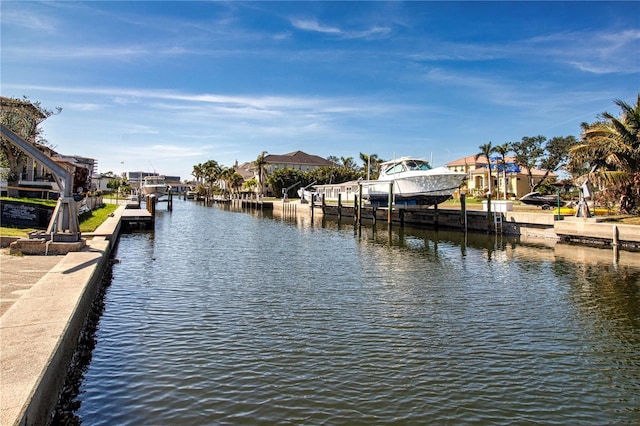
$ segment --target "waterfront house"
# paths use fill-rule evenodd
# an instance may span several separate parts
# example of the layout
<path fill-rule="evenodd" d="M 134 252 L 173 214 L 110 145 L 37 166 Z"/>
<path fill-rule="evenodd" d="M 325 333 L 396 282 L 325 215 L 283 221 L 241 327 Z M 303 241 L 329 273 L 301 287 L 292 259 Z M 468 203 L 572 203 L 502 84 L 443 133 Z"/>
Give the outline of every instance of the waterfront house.
<path fill-rule="evenodd" d="M 453 171 L 460 172 L 464 172 L 468 174 L 467 186 L 468 193 L 473 196 L 479 197 L 483 196 L 488 192 L 489 170 L 486 158 L 481 156 L 476 159 L 475 154 L 446 163 L 446 167 Z M 531 191 L 528 179 L 527 169 L 521 166 L 515 165 L 515 157 L 505 156 L 506 170 L 506 191 L 509 198 L 516 198 L 518 199 Z M 501 161 L 492 157 L 491 166 L 491 185 L 494 199 L 497 195 L 500 199 L 504 193 L 505 185 L 503 177 Z M 543 179 L 546 172 L 544 170 L 532 169 L 532 174 L 535 184 L 539 183 Z M 546 177 L 552 181 L 557 178 L 557 174 L 552 172 Z"/>
<path fill-rule="evenodd" d="M 273 154 L 265 155 L 264 160 L 266 164 L 265 169 L 268 175 L 277 170 L 289 168 L 306 172 L 322 167 L 327 167 L 335 166 L 334 163 L 326 159 L 316 155 L 308 154 L 302 151 L 296 151 L 287 154 L 277 155 Z"/>
<path fill-rule="evenodd" d="M 55 194 L 61 192 L 58 183 L 49 169 L 34 158 L 26 156 L 23 161 L 22 171 L 19 175 L 17 186 L 22 189 L 17 190 L 20 196 L 49 198 L 49 196 L 57 198 Z M 73 175 L 73 183 L 72 194 L 83 193 L 91 190 L 92 186 L 91 178 L 95 167 L 97 163 L 94 159 L 76 155 L 66 155 L 60 154 L 47 146 L 35 143 L 35 147 L 49 157 L 59 166 L 66 170 Z"/>
<path fill-rule="evenodd" d="M 264 172 L 266 176 L 269 176 L 278 170 L 285 169 L 292 169 L 307 172 L 323 167 L 329 167 L 336 166 L 336 164 L 326 159 L 316 155 L 306 153 L 302 151 L 296 151 L 286 154 L 269 154 L 264 156 Z M 254 177 L 258 183 L 260 180 L 259 172 L 253 162 L 235 166 L 236 171 L 242 175 L 245 181 Z M 269 187 L 265 185 L 268 195 L 272 195 Z"/>

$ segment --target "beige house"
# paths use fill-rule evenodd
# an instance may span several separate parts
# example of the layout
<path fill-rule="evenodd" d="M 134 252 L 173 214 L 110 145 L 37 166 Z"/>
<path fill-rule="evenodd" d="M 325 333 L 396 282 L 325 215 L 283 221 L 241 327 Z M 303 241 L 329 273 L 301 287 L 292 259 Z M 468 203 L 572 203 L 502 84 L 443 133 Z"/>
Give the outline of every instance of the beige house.
<path fill-rule="evenodd" d="M 334 163 L 319 156 L 306 153 L 302 151 L 297 151 L 279 155 L 275 154 L 264 155 L 264 159 L 265 163 L 264 170 L 266 176 L 269 176 L 277 170 L 284 169 L 290 169 L 299 170 L 305 172 L 311 171 L 321 167 L 330 166 L 335 166 Z M 260 181 L 259 172 L 253 162 L 247 162 L 240 165 L 235 164 L 235 170 L 243 177 L 245 181 L 255 178 L 258 183 Z M 265 185 L 268 194 L 271 190 Z"/>
<path fill-rule="evenodd" d="M 266 164 L 265 169 L 268 175 L 279 169 L 290 168 L 306 172 L 325 166 L 335 166 L 334 163 L 326 159 L 316 155 L 312 155 L 301 151 L 297 151 L 286 154 L 280 155 L 268 154 L 264 158 Z"/>
<path fill-rule="evenodd" d="M 494 198 L 503 198 L 506 185 L 506 192 L 509 198 L 519 198 L 532 191 L 528 182 L 528 176 L 527 169 L 523 167 L 518 167 L 514 165 L 515 158 L 508 156 L 504 158 L 507 164 L 506 171 L 506 180 L 501 169 L 502 165 L 497 162 L 491 162 L 491 177 L 492 181 L 491 186 Z M 468 173 L 467 190 L 470 195 L 478 197 L 488 192 L 489 174 L 489 170 L 486 158 L 482 156 L 476 159 L 474 154 L 448 163 L 447 162 L 446 167 L 453 171 Z M 532 175 L 535 183 L 539 183 L 543 179 L 546 172 L 538 169 L 532 169 Z M 555 180 L 558 176 L 554 173 L 549 173 L 548 179 Z"/>

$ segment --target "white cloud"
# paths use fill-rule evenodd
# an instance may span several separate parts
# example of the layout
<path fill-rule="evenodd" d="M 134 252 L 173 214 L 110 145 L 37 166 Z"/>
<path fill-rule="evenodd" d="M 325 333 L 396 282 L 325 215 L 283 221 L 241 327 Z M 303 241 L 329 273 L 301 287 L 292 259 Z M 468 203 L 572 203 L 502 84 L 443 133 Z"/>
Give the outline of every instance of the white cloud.
<path fill-rule="evenodd" d="M 336 27 L 332 27 L 326 26 L 319 24 L 316 20 L 293 19 L 291 22 L 294 27 L 301 30 L 331 34 L 341 34 L 344 32 Z"/>
<path fill-rule="evenodd" d="M 345 30 L 338 27 L 329 26 L 318 23 L 316 20 L 292 19 L 291 23 L 296 29 L 313 32 L 317 32 L 325 34 L 337 35 L 347 39 L 352 39 L 376 37 L 384 36 L 389 34 L 393 31 L 388 27 L 374 25 L 370 28 L 363 30 Z"/>
<path fill-rule="evenodd" d="M 520 52 L 539 56 L 548 55 L 557 63 L 564 63 L 585 72 L 596 74 L 618 73 L 631 74 L 640 72 L 640 29 L 624 29 L 616 31 L 601 31 L 565 32 L 536 37 L 526 40 L 522 44 Z"/>
<path fill-rule="evenodd" d="M 56 33 L 56 22 L 52 17 L 37 13 L 34 13 L 26 9 L 19 10 L 15 9 L 11 9 L 3 6 L 2 15 L 2 25 L 5 26 L 13 25 L 23 27 L 29 30 L 49 34 Z"/>

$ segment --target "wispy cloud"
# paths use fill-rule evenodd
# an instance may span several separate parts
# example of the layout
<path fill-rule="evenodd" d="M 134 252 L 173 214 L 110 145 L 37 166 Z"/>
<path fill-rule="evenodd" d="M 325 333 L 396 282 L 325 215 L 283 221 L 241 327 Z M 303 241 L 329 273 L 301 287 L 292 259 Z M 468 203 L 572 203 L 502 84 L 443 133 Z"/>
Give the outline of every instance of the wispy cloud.
<path fill-rule="evenodd" d="M 118 113 L 120 120 L 126 120 L 117 125 L 119 133 L 129 135 L 149 135 L 166 136 L 166 120 L 172 121 L 173 132 L 180 128 L 198 127 L 200 133 L 232 134 L 250 137 L 261 134 L 287 134 L 291 137 L 311 132 L 315 134 L 339 123 L 379 116 L 388 116 L 389 112 L 409 111 L 413 107 L 396 103 L 387 103 L 382 99 L 338 97 L 254 96 L 243 95 L 239 96 L 204 93 L 194 94 L 165 90 L 150 90 L 108 87 L 24 86 L 12 86 L 23 91 L 52 92 L 73 99 L 74 110 L 80 112 L 91 112 L 99 108 L 112 114 Z M 80 105 L 92 105 L 94 110 L 78 108 Z M 85 104 L 81 102 L 84 97 L 92 101 Z M 64 102 L 58 102 L 65 109 Z"/>
<path fill-rule="evenodd" d="M 384 36 L 392 32 L 391 28 L 384 26 L 379 26 L 375 25 L 369 28 L 362 30 L 346 30 L 339 27 L 326 25 L 320 23 L 316 20 L 310 19 L 292 19 L 291 23 L 293 27 L 299 30 L 314 32 L 339 36 L 343 38 L 353 39 L 358 38 L 364 38 Z"/>
<path fill-rule="evenodd" d="M 602 31 L 564 32 L 535 37 L 523 42 L 521 51 L 541 55 L 545 54 L 552 58 L 556 63 L 563 63 L 585 72 L 596 74 L 621 73 L 628 74 L 640 73 L 639 50 L 640 52 L 640 29 L 624 29 L 616 31 Z"/>
<path fill-rule="evenodd" d="M 319 24 L 316 20 L 297 19 L 293 19 L 291 22 L 294 27 L 300 30 L 308 31 L 317 32 L 328 34 L 343 34 L 342 30 L 336 27 L 332 27 Z"/>
<path fill-rule="evenodd" d="M 32 31 L 48 34 L 52 34 L 56 32 L 56 22 L 54 18 L 37 13 L 33 13 L 27 9 L 18 10 L 3 7 L 2 16 L 2 26 L 13 25 L 25 28 Z"/>

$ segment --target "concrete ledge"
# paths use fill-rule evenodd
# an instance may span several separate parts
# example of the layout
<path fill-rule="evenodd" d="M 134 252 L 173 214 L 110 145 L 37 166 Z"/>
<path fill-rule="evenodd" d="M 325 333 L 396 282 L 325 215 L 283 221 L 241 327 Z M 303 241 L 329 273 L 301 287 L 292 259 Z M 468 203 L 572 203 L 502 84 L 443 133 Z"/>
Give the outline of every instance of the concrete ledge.
<path fill-rule="evenodd" d="M 597 222 L 586 219 L 581 219 L 576 219 L 561 221 L 555 223 L 554 228 L 555 233 L 560 237 L 587 239 L 589 238 L 612 241 L 616 232 L 617 241 L 635 243 L 640 243 L 640 227 L 636 225 L 629 225 L 607 222 Z"/>
<path fill-rule="evenodd" d="M 22 237 L 20 237 L 0 236 L 0 248 L 4 248 L 9 247 L 11 243 L 20 239 Z"/>
<path fill-rule="evenodd" d="M 555 223 L 557 219 L 557 215 L 549 214 L 545 214 L 525 212 L 515 212 L 511 211 L 505 213 L 505 221 L 510 222 L 514 222 L 524 224 L 544 225 L 551 226 Z"/>
<path fill-rule="evenodd" d="M 41 255 L 63 255 L 72 252 L 76 252 L 82 250 L 86 245 L 86 240 L 82 239 L 77 242 L 52 242 L 37 238 L 33 239 L 27 238 L 20 238 L 10 244 L 10 254 Z"/>
<path fill-rule="evenodd" d="M 101 282 L 104 271 L 107 266 L 111 244 L 105 240 L 90 241 L 85 251 L 69 253 L 44 276 L 0 317 L 0 340 L 2 344 L 0 363 L 2 378 L 0 385 L 0 425 L 39 425 L 47 423 L 55 405 L 80 333 Z"/>

